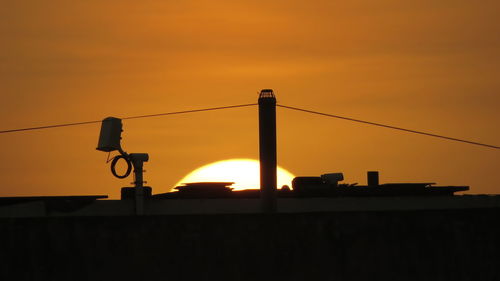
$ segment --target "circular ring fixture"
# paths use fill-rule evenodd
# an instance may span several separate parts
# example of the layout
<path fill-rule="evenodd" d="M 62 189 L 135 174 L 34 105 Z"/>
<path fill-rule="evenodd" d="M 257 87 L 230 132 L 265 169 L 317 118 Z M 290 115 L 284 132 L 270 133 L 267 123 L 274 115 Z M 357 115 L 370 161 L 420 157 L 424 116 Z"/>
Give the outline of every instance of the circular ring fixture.
<path fill-rule="evenodd" d="M 114 176 L 121 179 L 128 177 L 130 175 L 132 168 L 132 167 L 131 163 L 129 159 L 122 155 L 120 155 L 115 157 L 114 157 L 111 163 L 111 171 Z M 118 175 L 115 168 L 116 164 L 120 159 L 124 159 L 125 160 L 127 164 L 127 168 L 126 172 L 122 175 Z"/>

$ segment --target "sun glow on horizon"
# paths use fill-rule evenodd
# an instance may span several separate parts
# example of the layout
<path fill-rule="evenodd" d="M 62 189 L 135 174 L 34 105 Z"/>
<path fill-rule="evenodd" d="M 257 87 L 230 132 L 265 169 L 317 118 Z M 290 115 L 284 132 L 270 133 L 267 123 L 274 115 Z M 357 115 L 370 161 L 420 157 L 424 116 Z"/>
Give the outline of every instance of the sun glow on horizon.
<path fill-rule="evenodd" d="M 260 186 L 260 168 L 259 161 L 252 159 L 229 159 L 211 163 L 198 168 L 191 172 L 178 182 L 176 186 L 191 182 L 235 182 L 231 187 L 235 190 L 250 189 L 258 189 Z M 277 187 L 280 188 L 284 185 L 287 185 L 291 187 L 291 182 L 295 176 L 288 171 L 278 166 L 277 173 Z"/>

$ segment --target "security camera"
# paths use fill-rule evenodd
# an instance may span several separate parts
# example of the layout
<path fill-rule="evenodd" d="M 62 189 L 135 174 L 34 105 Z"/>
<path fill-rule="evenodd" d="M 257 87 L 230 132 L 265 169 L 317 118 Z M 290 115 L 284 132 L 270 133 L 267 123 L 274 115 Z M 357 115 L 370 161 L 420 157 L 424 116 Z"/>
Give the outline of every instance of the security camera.
<path fill-rule="evenodd" d="M 114 117 L 108 117 L 102 120 L 100 134 L 98 144 L 96 149 L 100 151 L 107 152 L 117 151 L 121 154 L 113 157 L 111 164 L 111 171 L 114 176 L 121 179 L 128 177 L 131 172 L 133 165 L 135 178 L 134 183 L 136 187 L 142 187 L 143 181 L 143 163 L 149 161 L 149 155 L 146 153 L 133 153 L 129 154 L 124 151 L 121 146 L 122 120 Z M 117 163 L 120 159 L 124 159 L 127 164 L 127 171 L 122 175 L 117 174 L 115 167 Z"/>
<path fill-rule="evenodd" d="M 98 145 L 96 149 L 102 151 L 107 152 L 111 152 L 116 150 L 121 151 L 121 146 L 120 142 L 121 140 L 122 124 L 121 119 L 113 117 L 107 117 L 102 121 Z"/>

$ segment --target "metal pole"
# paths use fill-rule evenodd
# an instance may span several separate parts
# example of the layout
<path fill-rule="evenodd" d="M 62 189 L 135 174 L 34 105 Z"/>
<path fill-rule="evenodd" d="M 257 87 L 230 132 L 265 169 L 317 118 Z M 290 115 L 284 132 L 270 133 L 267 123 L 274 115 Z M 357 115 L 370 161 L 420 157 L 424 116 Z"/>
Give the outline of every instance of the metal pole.
<path fill-rule="evenodd" d="M 143 177 L 143 163 L 149 161 L 149 155 L 145 153 L 131 153 L 130 156 L 134 169 L 134 179 L 135 203 L 136 215 L 144 215 L 144 191 L 143 182 L 144 184 Z"/>
<path fill-rule="evenodd" d="M 276 132 L 276 100 L 272 89 L 263 89 L 260 93 L 258 101 L 259 107 L 259 136 L 260 158 L 260 177 L 261 205 L 263 213 L 272 213 L 276 212 L 277 206 L 276 200 L 277 180 L 277 155 Z"/>

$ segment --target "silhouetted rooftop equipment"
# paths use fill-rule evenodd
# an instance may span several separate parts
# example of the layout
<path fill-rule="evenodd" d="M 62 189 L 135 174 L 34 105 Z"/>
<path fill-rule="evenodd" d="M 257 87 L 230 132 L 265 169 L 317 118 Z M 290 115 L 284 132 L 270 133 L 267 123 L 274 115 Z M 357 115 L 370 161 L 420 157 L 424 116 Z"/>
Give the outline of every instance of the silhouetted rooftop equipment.
<path fill-rule="evenodd" d="M 321 178 L 323 182 L 328 184 L 335 185 L 335 186 L 338 185 L 338 182 L 344 180 L 343 174 L 341 173 L 328 173 L 330 174 L 325 174 L 321 175 Z"/>
<path fill-rule="evenodd" d="M 262 89 L 259 95 L 259 99 L 264 98 L 268 98 L 275 99 L 275 97 L 274 93 L 272 89 Z"/>
<path fill-rule="evenodd" d="M 120 145 L 121 140 L 122 124 L 121 119 L 116 118 L 112 117 L 106 117 L 102 122 L 99 139 L 97 148 L 95 149 L 106 152 L 109 152 L 117 150 L 121 150 L 121 143 Z"/>
<path fill-rule="evenodd" d="M 195 182 L 193 183 L 185 183 L 181 186 L 178 186 L 174 189 L 176 189 L 180 192 L 195 192 L 216 191 L 214 192 L 221 191 L 230 191 L 233 189 L 229 187 L 235 182 Z"/>
<path fill-rule="evenodd" d="M 263 89 L 260 93 L 258 101 L 259 107 L 259 146 L 260 168 L 260 184 L 262 203 L 262 211 L 268 213 L 276 212 L 277 168 L 277 152 L 276 129 L 276 99 L 272 89 Z"/>
<path fill-rule="evenodd" d="M 378 176 L 378 172 L 374 171 L 367 172 L 368 182 L 372 181 L 372 185 L 363 185 L 343 183 L 338 183 L 344 179 L 343 173 L 332 173 L 324 174 L 318 177 L 295 177 L 292 183 L 293 191 L 288 188 L 283 188 L 276 191 L 275 195 L 279 198 L 299 198 L 322 197 L 373 197 L 396 196 L 400 197 L 411 196 L 450 196 L 457 192 L 469 190 L 469 186 L 434 186 L 434 183 L 394 183 L 376 184 L 373 180 L 374 175 Z M 239 190 L 235 191 L 230 188 L 231 182 L 200 182 L 198 183 L 187 183 L 182 186 L 175 187 L 179 191 L 153 195 L 152 198 L 157 199 L 205 198 L 257 198 L 261 196 L 262 190 L 257 189 Z"/>
<path fill-rule="evenodd" d="M 177 191 L 153 195 L 152 199 L 185 199 L 192 198 L 190 199 L 211 198 L 257 198 L 261 197 L 261 190 L 259 189 L 234 190 L 230 186 L 235 183 L 231 182 L 196 182 L 194 183 L 185 183 L 181 186 L 174 187 Z M 277 197 L 293 197 L 293 192 L 288 188 L 283 189 L 276 190 Z"/>
<path fill-rule="evenodd" d="M 193 183 L 185 183 L 181 186 L 174 187 L 177 191 L 171 193 L 173 197 L 180 198 L 221 198 L 228 197 L 228 195 L 232 190 L 231 185 L 235 183 L 231 182 L 195 182 Z M 155 198 L 160 198 L 159 196 Z"/>
<path fill-rule="evenodd" d="M 357 186 L 357 184 L 338 184 L 345 179 L 343 173 L 332 173 L 324 174 L 319 177 L 298 177 L 293 180 L 293 192 L 289 188 L 277 191 L 277 155 L 276 132 L 276 98 L 272 89 L 262 89 L 258 97 L 259 113 L 259 140 L 260 162 L 260 190 L 232 191 L 231 182 L 207 182 L 189 183 L 176 187 L 177 191 L 155 195 L 151 195 L 151 188 L 144 191 L 142 185 L 142 173 L 137 173 L 139 165 L 142 172 L 142 162 L 138 164 L 134 161 L 134 155 L 145 156 L 144 161 L 148 159 L 147 154 L 128 154 L 121 149 L 120 143 L 122 128 L 121 119 L 110 117 L 103 120 L 99 142 L 98 150 L 107 151 L 119 150 L 121 154 L 113 159 L 112 170 L 115 175 L 114 166 L 119 158 L 125 159 L 130 167 L 130 162 L 134 163 L 134 171 L 139 181 L 135 180 L 136 188 L 122 188 L 122 199 L 135 197 L 137 202 L 142 202 L 144 197 L 157 199 L 180 198 L 251 198 L 260 196 L 262 200 L 262 210 L 268 213 L 275 212 L 277 208 L 276 203 L 276 197 L 327 197 L 350 196 L 380 196 L 453 195 L 454 192 L 468 190 L 466 186 L 452 187 L 435 187 L 430 183 L 415 183 L 379 184 L 379 175 L 377 171 L 370 171 L 367 175 L 367 186 Z M 138 198 L 138 189 L 140 189 L 141 198 Z M 138 210 L 143 207 L 137 206 Z"/>
<path fill-rule="evenodd" d="M 149 160 L 149 155 L 145 153 L 126 153 L 121 146 L 122 118 L 108 117 L 101 121 L 91 121 L 0 131 L 0 133 L 7 133 L 88 124 L 101 122 L 101 127 L 97 149 L 106 152 L 118 151 L 120 155 L 113 157 L 111 165 L 111 171 L 117 178 L 125 178 L 131 173 L 132 165 L 134 169 L 134 187 L 123 187 L 121 194 L 123 199 L 135 199 L 135 214 L 142 214 L 144 210 L 144 199 L 193 198 L 254 198 L 261 197 L 262 210 L 267 213 L 276 211 L 276 197 L 334 197 L 379 196 L 420 196 L 451 195 L 455 192 L 469 190 L 469 186 L 433 186 L 433 183 L 393 183 L 379 184 L 379 176 L 377 171 L 368 172 L 368 182 L 366 186 L 340 183 L 344 178 L 342 173 L 334 173 L 324 174 L 319 177 L 298 177 L 293 180 L 293 191 L 288 188 L 277 189 L 276 117 L 276 106 L 299 111 L 398 130 L 499 149 L 500 147 L 412 130 L 366 121 L 308 110 L 300 108 L 276 104 L 276 97 L 271 89 L 262 89 L 258 97 L 259 113 L 259 134 L 261 189 L 233 191 L 230 182 L 209 182 L 189 183 L 175 188 L 179 191 L 153 195 L 151 187 L 143 186 L 143 164 Z M 107 198 L 107 196 L 46 196 L 41 197 L 8 197 L 0 198 L 0 205 L 16 204 L 34 201 L 42 201 L 55 206 L 80 206 L 101 198 Z M 235 108 L 252 106 L 257 104 L 243 104 L 227 106 L 126 117 L 122 119 L 133 119 Z M 127 171 L 122 175 L 117 174 L 115 166 L 121 158 L 127 162 Z"/>
<path fill-rule="evenodd" d="M 144 204 L 144 196 L 151 196 L 151 187 L 144 187 L 143 172 L 143 163 L 149 161 L 149 155 L 146 153 L 133 153 L 129 154 L 122 149 L 121 144 L 121 132 L 123 131 L 121 119 L 113 117 L 108 117 L 102 121 L 97 150 L 108 152 L 117 151 L 121 154 L 114 157 L 111 163 L 111 171 L 114 176 L 121 179 L 128 177 L 131 171 L 132 165 L 134 169 L 134 187 L 123 187 L 121 193 L 123 199 L 128 199 L 134 196 L 136 203 L 136 214 L 143 214 Z M 117 163 L 120 159 L 124 159 L 127 164 L 127 171 L 122 175 L 118 175 L 115 169 Z"/>
<path fill-rule="evenodd" d="M 374 171 L 367 172 L 368 185 L 364 186 L 353 184 L 338 184 L 338 182 L 328 180 L 328 177 L 320 176 L 322 177 L 296 177 L 292 183 L 293 189 L 298 197 L 332 197 L 383 196 L 433 196 L 452 195 L 456 192 L 469 190 L 469 186 L 433 186 L 435 183 L 393 183 L 379 184 L 378 179 L 378 172 Z"/>
<path fill-rule="evenodd" d="M 367 174 L 367 182 L 368 186 L 378 186 L 379 184 L 379 175 L 378 171 L 368 171 Z"/>

